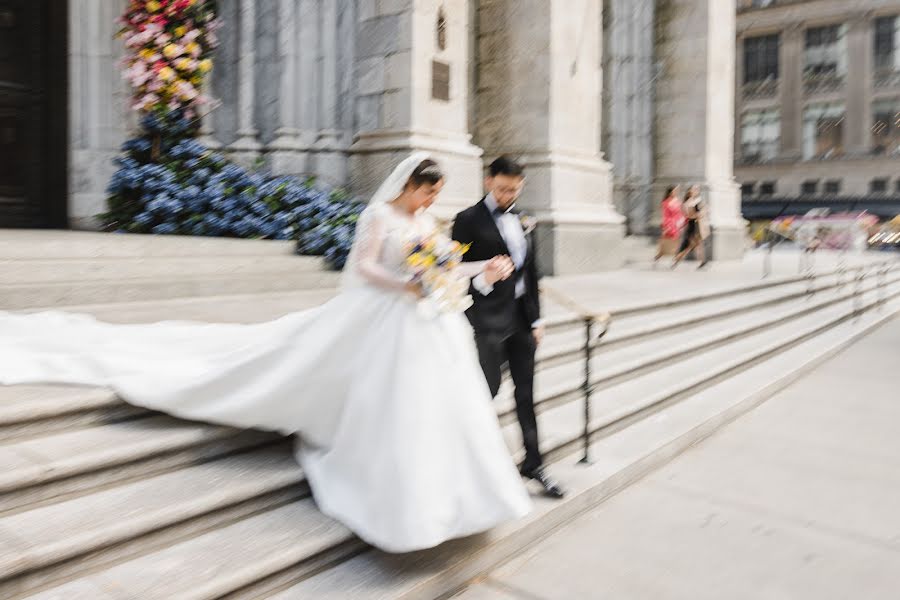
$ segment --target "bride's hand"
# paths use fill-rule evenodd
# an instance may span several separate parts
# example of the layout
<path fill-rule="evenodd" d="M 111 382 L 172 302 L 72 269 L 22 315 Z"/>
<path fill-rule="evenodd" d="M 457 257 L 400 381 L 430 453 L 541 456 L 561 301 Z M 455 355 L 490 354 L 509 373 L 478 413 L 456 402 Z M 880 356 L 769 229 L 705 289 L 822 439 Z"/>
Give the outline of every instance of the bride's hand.
<path fill-rule="evenodd" d="M 426 295 L 423 287 L 420 281 L 416 280 L 408 281 L 405 287 L 406 291 L 414 296 L 418 299 L 423 299 Z"/>
<path fill-rule="evenodd" d="M 493 285 L 499 281 L 505 280 L 513 274 L 514 270 L 514 266 L 512 260 L 507 256 L 497 256 L 490 260 L 485 267 L 484 274 L 486 281 L 489 285 Z"/>

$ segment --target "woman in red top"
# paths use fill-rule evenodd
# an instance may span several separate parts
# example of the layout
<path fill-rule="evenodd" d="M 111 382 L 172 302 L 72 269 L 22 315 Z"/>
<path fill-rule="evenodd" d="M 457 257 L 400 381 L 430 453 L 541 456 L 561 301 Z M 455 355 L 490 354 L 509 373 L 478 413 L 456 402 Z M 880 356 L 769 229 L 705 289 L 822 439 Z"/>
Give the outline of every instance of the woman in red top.
<path fill-rule="evenodd" d="M 666 195 L 661 204 L 662 219 L 658 250 L 654 262 L 658 261 L 661 257 L 675 255 L 678 250 L 681 234 L 685 224 L 685 218 L 682 209 L 682 203 L 679 197 L 679 186 L 672 186 L 667 189 Z"/>

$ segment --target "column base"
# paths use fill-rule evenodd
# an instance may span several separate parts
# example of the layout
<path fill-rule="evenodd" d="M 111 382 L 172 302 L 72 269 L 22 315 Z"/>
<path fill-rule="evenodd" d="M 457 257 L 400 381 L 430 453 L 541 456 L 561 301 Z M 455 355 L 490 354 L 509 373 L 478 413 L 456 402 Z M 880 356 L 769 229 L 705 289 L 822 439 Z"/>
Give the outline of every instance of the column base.
<path fill-rule="evenodd" d="M 708 242 L 708 248 L 711 254 L 711 259 L 716 261 L 739 260 L 743 257 L 747 247 L 747 230 L 743 227 L 714 226 L 712 229 L 711 238 Z"/>
<path fill-rule="evenodd" d="M 348 184 L 349 160 L 347 154 L 347 145 L 343 131 L 329 129 L 320 131 L 314 147 L 315 153 L 315 174 L 325 182 L 333 186 L 344 186 Z"/>
<path fill-rule="evenodd" d="M 483 168 L 481 158 L 482 150 L 470 143 L 468 135 L 449 135 L 441 132 L 419 131 L 380 131 L 360 135 L 350 149 L 350 179 L 353 192 L 362 198 L 368 199 L 399 162 L 415 151 L 427 151 L 439 163 L 446 176 L 445 186 L 438 201 L 430 211 L 439 219 L 451 219 L 456 213 L 480 200 L 483 193 Z"/>
<path fill-rule="evenodd" d="M 587 273 L 619 268 L 624 264 L 625 256 L 623 245 L 625 234 L 625 220 L 613 207 L 613 183 L 611 166 L 599 156 L 557 152 L 520 155 L 519 159 L 525 164 L 527 181 L 519 204 L 524 211 L 534 215 L 538 222 L 536 237 L 539 267 L 544 275 L 562 275 Z"/>
<path fill-rule="evenodd" d="M 538 263 L 541 274 L 552 276 L 582 274 L 621 268 L 625 262 L 624 241 L 625 229 L 623 224 L 605 222 L 581 223 L 552 222 L 539 224 L 535 232 Z"/>
<path fill-rule="evenodd" d="M 248 169 L 253 169 L 257 168 L 262 148 L 254 135 L 246 134 L 242 134 L 237 140 L 227 147 L 227 152 L 234 162 Z"/>

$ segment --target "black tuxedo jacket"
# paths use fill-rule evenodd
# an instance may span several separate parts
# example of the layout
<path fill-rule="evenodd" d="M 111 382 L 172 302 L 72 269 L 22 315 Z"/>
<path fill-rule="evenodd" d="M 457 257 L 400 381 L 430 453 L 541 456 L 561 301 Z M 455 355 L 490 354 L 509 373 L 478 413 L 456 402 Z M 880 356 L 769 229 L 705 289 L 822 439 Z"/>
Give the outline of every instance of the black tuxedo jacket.
<path fill-rule="evenodd" d="M 522 315 L 529 325 L 540 319 L 539 274 L 536 262 L 533 235 L 526 233 L 527 251 L 524 265 L 509 279 L 496 283 L 492 292 L 485 297 L 472 286 L 471 293 L 474 303 L 466 313 L 476 333 L 481 334 L 512 335 L 520 326 Z M 488 260 L 499 255 L 510 255 L 509 249 L 488 207 L 483 200 L 457 215 L 452 230 L 452 238 L 460 243 L 472 245 L 463 259 L 468 262 Z M 521 277 L 525 277 L 526 291 L 521 301 L 524 314 L 520 315 L 519 303 L 515 296 L 516 283 Z"/>

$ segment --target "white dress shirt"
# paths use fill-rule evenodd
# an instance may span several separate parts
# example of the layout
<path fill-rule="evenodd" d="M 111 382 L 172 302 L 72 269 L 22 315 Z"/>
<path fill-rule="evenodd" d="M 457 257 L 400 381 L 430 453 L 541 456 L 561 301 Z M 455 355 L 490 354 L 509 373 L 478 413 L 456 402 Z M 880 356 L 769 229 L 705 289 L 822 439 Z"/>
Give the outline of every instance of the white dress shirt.
<path fill-rule="evenodd" d="M 498 205 L 492 194 L 488 194 L 484 201 L 487 208 L 490 212 L 509 251 L 509 255 L 517 270 L 521 270 L 525 263 L 528 249 L 528 242 L 519 217 L 511 212 L 497 213 Z M 493 286 L 487 283 L 483 273 L 473 279 L 473 285 L 478 292 L 485 296 L 489 295 L 493 290 Z M 526 292 L 525 274 L 516 281 L 515 298 L 522 298 Z M 532 327 L 538 327 L 541 323 L 537 320 Z"/>

